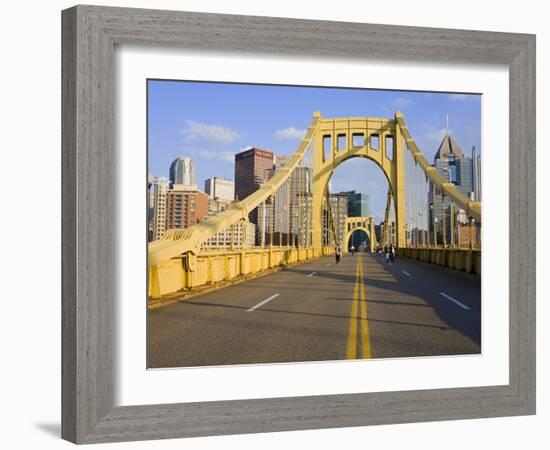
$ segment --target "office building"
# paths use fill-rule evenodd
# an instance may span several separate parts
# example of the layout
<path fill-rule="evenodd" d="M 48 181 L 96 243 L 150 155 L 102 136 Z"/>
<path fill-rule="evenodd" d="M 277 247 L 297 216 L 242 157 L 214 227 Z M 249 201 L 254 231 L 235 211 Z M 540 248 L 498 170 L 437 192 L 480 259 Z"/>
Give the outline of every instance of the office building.
<path fill-rule="evenodd" d="M 235 155 L 235 199 L 240 201 L 257 190 L 261 184 L 268 180 L 273 173 L 274 157 L 273 153 L 268 151 L 257 148 L 251 148 Z"/>
<path fill-rule="evenodd" d="M 247 222 L 240 222 L 233 227 L 228 227 L 222 231 L 213 236 L 203 243 L 203 247 L 209 249 L 232 249 L 230 248 L 238 249 L 242 248 L 243 240 L 243 235 L 245 240 L 245 247 L 249 248 L 255 246 L 256 231 L 256 227 L 253 223 Z"/>
<path fill-rule="evenodd" d="M 312 172 L 309 167 L 298 165 L 293 171 L 287 182 L 282 185 L 273 196 L 273 201 L 269 200 L 259 206 L 257 210 L 258 238 L 258 245 L 273 243 L 275 245 L 289 245 L 306 246 L 310 242 L 312 229 L 311 224 L 312 200 L 311 192 L 312 186 Z M 289 163 L 291 156 L 283 155 L 276 158 L 273 174 L 275 174 Z"/>
<path fill-rule="evenodd" d="M 239 249 L 242 245 L 243 239 L 243 234 L 245 237 L 245 246 L 250 247 L 255 245 L 256 226 L 251 223 L 245 224 L 240 222 L 233 227 L 228 227 L 210 238 L 203 243 L 203 247 L 212 249 L 213 248 L 229 248 L 232 246 Z M 217 198 L 209 198 L 208 203 L 208 216 L 211 217 L 216 215 L 226 210 L 231 203 L 231 201 L 215 197 Z"/>
<path fill-rule="evenodd" d="M 217 198 L 223 200 L 233 201 L 235 197 L 235 183 L 231 180 L 221 177 L 213 177 L 205 180 L 205 193 L 212 199 Z"/>
<path fill-rule="evenodd" d="M 174 185 L 167 191 L 166 200 L 166 229 L 181 228 L 188 228 L 198 223 L 208 217 L 208 196 L 195 188 L 184 185 Z"/>
<path fill-rule="evenodd" d="M 235 200 L 239 201 L 243 200 L 249 195 L 256 191 L 262 184 L 272 177 L 274 168 L 274 156 L 272 152 L 257 148 L 250 148 L 235 155 Z M 258 226 L 258 207 L 249 213 L 249 221 Z M 256 244 L 260 242 L 261 236 L 257 235 Z"/>
<path fill-rule="evenodd" d="M 327 246 L 334 247 L 338 241 L 342 248 L 347 244 L 343 242 L 346 231 L 346 219 L 348 216 L 348 195 L 344 193 L 329 194 L 329 203 L 328 205 L 325 197 L 323 201 L 323 243 Z"/>
<path fill-rule="evenodd" d="M 171 165 L 169 174 L 170 178 L 170 183 L 173 185 L 181 185 L 191 187 L 196 187 L 195 180 L 195 166 L 192 160 L 188 157 L 179 157 L 173 161 Z"/>
<path fill-rule="evenodd" d="M 169 180 L 164 177 L 156 177 L 151 181 L 150 196 L 149 198 L 152 203 L 152 216 L 150 230 L 150 240 L 156 240 L 162 238 L 166 229 L 166 201 L 169 188 Z"/>
<path fill-rule="evenodd" d="M 342 192 L 348 196 L 348 217 L 365 217 L 370 215 L 369 197 L 368 194 L 354 191 Z"/>
<path fill-rule="evenodd" d="M 474 201 L 481 202 L 482 183 L 481 172 L 481 157 L 476 151 L 475 146 L 472 149 L 472 171 L 473 183 Z"/>
<path fill-rule="evenodd" d="M 208 201 L 208 217 L 211 217 L 216 215 L 219 213 L 224 211 L 231 203 L 231 201 L 229 200 L 217 198 L 209 198 Z"/>
<path fill-rule="evenodd" d="M 456 185 L 457 190 L 470 199 L 473 190 L 472 159 L 464 156 L 463 152 L 460 146 L 451 135 L 446 134 L 441 143 L 434 157 L 434 166 L 442 177 L 448 181 Z M 443 207 L 441 193 L 433 193 L 433 185 L 430 189 L 430 202 L 433 215 L 433 208 L 435 207 L 437 212 L 435 216 L 439 223 L 443 219 Z M 449 199 L 445 199 L 445 210 L 449 208 L 450 203 Z"/>

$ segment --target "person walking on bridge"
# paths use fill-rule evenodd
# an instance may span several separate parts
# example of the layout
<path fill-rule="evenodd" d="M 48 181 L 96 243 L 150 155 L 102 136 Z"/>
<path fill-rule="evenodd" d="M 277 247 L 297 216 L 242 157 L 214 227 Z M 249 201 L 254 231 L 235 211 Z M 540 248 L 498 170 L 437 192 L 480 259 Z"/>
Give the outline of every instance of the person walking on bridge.
<path fill-rule="evenodd" d="M 336 263 L 338 264 L 340 261 L 342 253 L 340 245 L 337 245 L 335 248 L 335 253 Z"/>

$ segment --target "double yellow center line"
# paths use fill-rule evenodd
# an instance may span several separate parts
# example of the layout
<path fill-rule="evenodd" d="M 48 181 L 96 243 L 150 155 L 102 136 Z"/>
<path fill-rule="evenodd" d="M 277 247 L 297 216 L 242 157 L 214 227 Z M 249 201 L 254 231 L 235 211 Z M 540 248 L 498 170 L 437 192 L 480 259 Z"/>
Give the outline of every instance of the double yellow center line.
<path fill-rule="evenodd" d="M 357 329 L 359 326 L 361 338 L 361 349 L 359 358 L 372 358 L 370 341 L 368 329 L 367 312 L 366 298 L 362 262 L 362 257 L 358 255 L 357 267 L 353 301 L 351 309 L 348 333 L 348 337 L 346 347 L 346 359 L 357 359 L 358 349 L 359 345 Z M 358 318 L 358 309 L 360 312 L 360 318 Z"/>

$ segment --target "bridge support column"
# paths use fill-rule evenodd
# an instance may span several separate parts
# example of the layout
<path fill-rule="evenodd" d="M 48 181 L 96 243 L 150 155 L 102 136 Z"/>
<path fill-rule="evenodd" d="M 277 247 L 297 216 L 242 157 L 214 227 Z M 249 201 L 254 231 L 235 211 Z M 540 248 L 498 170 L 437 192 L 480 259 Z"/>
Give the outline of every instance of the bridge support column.
<path fill-rule="evenodd" d="M 405 208 L 405 159 L 403 137 L 400 127 L 396 125 L 395 129 L 394 144 L 394 160 L 392 165 L 393 179 L 393 189 L 396 220 L 395 222 L 396 228 L 396 245 L 398 248 L 405 247 L 406 233 Z M 396 120 L 398 116 L 402 117 L 402 113 L 396 113 Z"/>
<path fill-rule="evenodd" d="M 313 148 L 313 172 L 312 195 L 312 247 L 321 255 L 323 245 L 322 238 L 323 216 L 323 208 L 322 206 L 325 195 L 325 189 L 332 172 L 327 170 L 322 170 L 325 158 L 323 146 L 323 133 L 317 133 L 314 139 Z M 326 155 L 327 159 L 331 158 L 332 154 Z"/>

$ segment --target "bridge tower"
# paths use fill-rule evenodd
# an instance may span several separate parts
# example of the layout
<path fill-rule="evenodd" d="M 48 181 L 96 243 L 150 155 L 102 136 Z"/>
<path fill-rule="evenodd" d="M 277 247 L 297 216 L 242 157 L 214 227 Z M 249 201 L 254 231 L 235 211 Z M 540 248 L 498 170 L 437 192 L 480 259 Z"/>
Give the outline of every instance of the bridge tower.
<path fill-rule="evenodd" d="M 403 117 L 401 113 L 396 113 L 395 119 L 365 118 L 322 119 L 320 113 L 316 112 L 313 117 L 319 119 L 319 127 L 314 139 L 313 147 L 313 246 L 316 252 L 320 255 L 322 246 L 322 203 L 328 187 L 328 183 L 333 173 L 340 164 L 353 157 L 363 157 L 375 162 L 385 175 L 390 187 L 391 193 L 394 200 L 396 224 L 396 244 L 398 248 L 405 246 L 405 232 L 406 228 L 405 217 L 404 169 L 405 161 L 403 137 L 396 120 Z"/>

